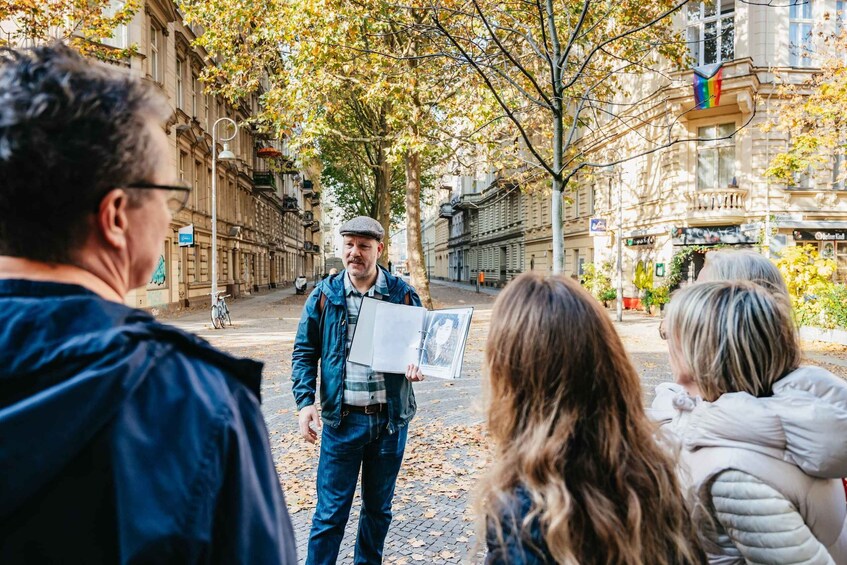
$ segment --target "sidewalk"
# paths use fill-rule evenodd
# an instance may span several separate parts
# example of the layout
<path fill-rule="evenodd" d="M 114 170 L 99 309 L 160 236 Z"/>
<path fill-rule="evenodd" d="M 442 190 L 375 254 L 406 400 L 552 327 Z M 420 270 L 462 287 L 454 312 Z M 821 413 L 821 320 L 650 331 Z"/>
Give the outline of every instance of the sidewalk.
<path fill-rule="evenodd" d="M 658 338 L 658 328 L 661 318 L 638 311 L 624 310 L 622 322 L 617 322 L 615 318 L 616 312 L 612 309 L 608 311 L 619 334 L 630 350 L 635 350 L 646 353 L 658 353 L 667 351 L 666 343 Z M 808 340 L 802 340 L 802 346 L 804 357 L 804 362 L 819 365 L 838 375 L 847 377 L 847 348 L 827 343 Z M 453 281 L 438 280 L 432 279 L 429 284 L 471 291 L 475 290 L 475 284 Z M 496 297 L 502 289 L 489 287 L 480 287 L 479 292 Z"/>

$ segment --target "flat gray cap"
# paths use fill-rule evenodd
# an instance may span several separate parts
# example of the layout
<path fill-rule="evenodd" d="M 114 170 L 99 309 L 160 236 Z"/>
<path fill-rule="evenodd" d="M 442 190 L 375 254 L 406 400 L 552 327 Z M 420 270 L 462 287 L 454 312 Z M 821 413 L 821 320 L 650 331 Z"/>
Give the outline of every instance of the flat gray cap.
<path fill-rule="evenodd" d="M 380 223 L 374 219 L 366 216 L 358 216 L 344 223 L 338 232 L 342 235 L 356 235 L 369 237 L 381 241 L 384 235 L 384 230 Z"/>

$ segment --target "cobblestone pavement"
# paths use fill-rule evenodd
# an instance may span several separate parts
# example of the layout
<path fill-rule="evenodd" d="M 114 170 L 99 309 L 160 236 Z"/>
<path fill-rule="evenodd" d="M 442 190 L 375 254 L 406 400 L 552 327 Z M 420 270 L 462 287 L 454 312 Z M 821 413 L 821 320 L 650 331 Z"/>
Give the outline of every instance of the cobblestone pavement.
<path fill-rule="evenodd" d="M 394 500 L 394 518 L 386 542 L 385 559 L 386 563 L 453 563 L 468 562 L 474 549 L 474 523 L 469 507 L 476 477 L 486 465 L 487 452 L 482 422 L 481 363 L 491 310 L 497 291 L 489 288 L 477 294 L 471 285 L 433 281 L 431 290 L 437 307 L 472 305 L 475 310 L 465 358 L 463 378 L 454 382 L 431 379 L 415 385 L 419 413 L 410 426 L 408 445 Z M 233 327 L 222 330 L 212 330 L 206 310 L 169 316 L 168 322 L 197 334 L 234 355 L 258 358 L 266 363 L 263 387 L 263 410 L 270 433 L 273 453 L 294 525 L 301 562 L 305 560 L 307 539 L 314 505 L 314 490 L 318 448 L 298 439 L 296 413 L 290 389 L 290 359 L 295 332 L 305 296 L 296 296 L 290 287 L 240 299 L 231 304 Z M 615 324 L 641 376 L 647 403 L 656 384 L 670 379 L 665 342 L 658 338 L 658 319 L 626 311 L 623 322 Z M 804 345 L 809 360 L 847 378 L 847 353 L 843 347 L 816 343 Z M 358 494 L 341 548 L 339 563 L 351 563 L 359 508 Z"/>

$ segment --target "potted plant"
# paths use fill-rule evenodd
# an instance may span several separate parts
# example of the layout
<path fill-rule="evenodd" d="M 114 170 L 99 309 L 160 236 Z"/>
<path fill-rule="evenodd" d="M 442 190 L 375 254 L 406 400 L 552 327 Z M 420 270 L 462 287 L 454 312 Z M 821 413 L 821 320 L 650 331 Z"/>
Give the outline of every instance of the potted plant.
<path fill-rule="evenodd" d="M 664 307 L 669 300 L 670 290 L 667 285 L 662 285 L 652 290 L 652 298 L 653 304 L 658 308 L 660 312 L 663 312 Z"/>

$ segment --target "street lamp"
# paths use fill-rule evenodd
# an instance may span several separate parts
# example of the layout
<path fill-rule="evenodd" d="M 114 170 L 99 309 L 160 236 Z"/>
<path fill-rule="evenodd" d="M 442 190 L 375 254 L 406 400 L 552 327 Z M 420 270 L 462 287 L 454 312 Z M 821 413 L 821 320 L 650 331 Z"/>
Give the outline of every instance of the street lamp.
<path fill-rule="evenodd" d="M 770 176 L 766 176 L 765 214 L 764 229 L 765 232 L 763 240 L 765 247 L 765 256 L 771 259 L 771 204 L 770 200 L 771 186 Z M 775 87 L 779 78 L 776 74 L 772 74 L 771 89 L 766 102 L 768 117 L 771 115 L 771 97 L 775 91 Z M 766 167 L 770 167 L 770 132 L 772 128 L 769 127 L 766 132 Z M 783 81 L 779 80 L 780 85 Z"/>
<path fill-rule="evenodd" d="M 613 178 L 617 172 L 618 188 L 618 200 L 617 205 L 618 217 L 616 235 L 616 252 L 617 256 L 616 267 L 616 275 L 617 279 L 616 292 L 616 318 L 618 322 L 622 322 L 623 302 L 623 274 L 622 251 L 622 236 L 623 232 L 622 227 L 623 222 L 622 203 L 622 193 L 623 189 L 622 180 L 622 173 L 620 169 L 617 165 L 604 166 L 603 176 L 608 177 L 609 189 L 609 197 L 611 198 Z M 609 204 L 611 209 L 611 201 Z"/>
<path fill-rule="evenodd" d="M 213 316 L 217 305 L 217 228 L 216 183 L 216 164 L 217 160 L 233 160 L 237 157 L 229 148 L 228 142 L 237 136 L 238 126 L 235 121 L 227 117 L 221 117 L 212 125 L 212 164 L 211 197 L 212 235 L 212 246 L 211 261 L 212 265 L 211 300 L 211 308 Z M 233 130 L 232 134 L 228 137 L 224 137 L 220 140 L 223 142 L 223 150 L 217 154 L 217 138 L 216 134 L 218 125 L 223 122 L 228 123 Z"/>
<path fill-rule="evenodd" d="M 428 251 L 428 240 L 423 239 L 421 243 L 422 243 L 423 255 L 423 259 L 424 269 L 426 274 L 427 280 L 429 280 L 428 263 L 427 259 L 428 259 L 427 255 Z"/>
<path fill-rule="evenodd" d="M 622 174 L 618 167 L 618 222 L 617 245 L 617 287 L 616 292 L 617 296 L 616 305 L 616 317 L 618 322 L 622 322 L 623 302 L 623 277 L 622 254 L 622 226 L 623 222 L 622 203 Z"/>

